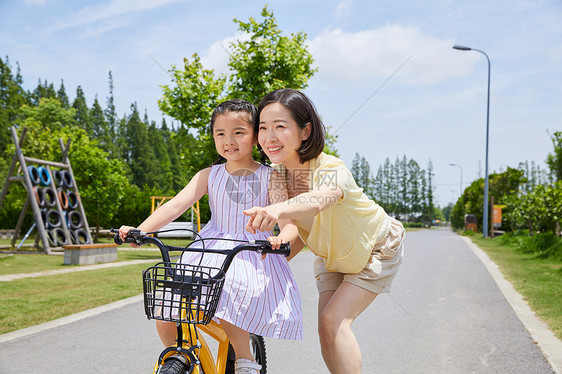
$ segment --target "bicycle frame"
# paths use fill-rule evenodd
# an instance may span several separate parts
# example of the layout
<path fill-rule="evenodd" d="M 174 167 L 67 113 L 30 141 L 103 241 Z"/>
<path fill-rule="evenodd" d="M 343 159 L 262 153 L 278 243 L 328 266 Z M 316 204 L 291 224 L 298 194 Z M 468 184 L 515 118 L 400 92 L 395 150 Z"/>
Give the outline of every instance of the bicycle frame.
<path fill-rule="evenodd" d="M 181 324 L 182 338 L 182 342 L 190 342 L 193 336 L 197 336 L 198 340 L 197 344 L 202 348 L 194 348 L 194 357 L 200 362 L 197 366 L 195 361 L 192 374 L 200 374 L 199 367 L 202 367 L 204 374 L 221 374 L 225 373 L 227 363 L 229 347 L 229 340 L 223 328 L 216 322 L 213 319 L 208 325 L 196 325 L 184 323 Z M 154 367 L 153 373 L 157 373 L 160 366 L 166 359 L 176 353 L 177 353 L 177 347 L 170 347 L 162 352 Z M 215 359 L 211 350 L 205 339 L 200 332 L 196 332 L 195 329 L 199 330 L 218 342 L 218 351 Z M 186 349 L 179 344 L 181 348 Z"/>

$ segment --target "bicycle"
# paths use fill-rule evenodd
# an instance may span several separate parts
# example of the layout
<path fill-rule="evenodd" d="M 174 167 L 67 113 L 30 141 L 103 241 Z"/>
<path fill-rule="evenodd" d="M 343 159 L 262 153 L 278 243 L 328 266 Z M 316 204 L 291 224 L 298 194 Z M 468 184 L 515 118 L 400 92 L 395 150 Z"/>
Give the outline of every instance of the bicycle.
<path fill-rule="evenodd" d="M 176 346 L 165 348 L 159 356 L 153 370 L 153 374 L 234 374 L 234 351 L 225 332 L 219 324 L 213 320 L 225 278 L 225 274 L 234 258 L 240 251 L 249 250 L 264 254 L 269 253 L 290 256 L 290 243 L 282 245 L 280 249 L 274 251 L 267 240 L 246 241 L 217 238 L 196 239 L 185 247 L 168 246 L 152 235 L 159 232 L 146 233 L 136 229 L 129 231 L 125 242 L 139 245 L 154 244 L 160 249 L 163 261 L 143 271 L 143 294 L 145 313 L 148 319 L 176 322 L 177 332 Z M 225 256 L 222 266 L 218 268 L 192 264 L 171 263 L 169 252 L 203 252 L 202 257 L 206 254 L 220 254 Z M 250 334 L 251 350 L 255 359 L 262 367 L 260 374 L 267 374 L 265 342 L 262 336 Z M 204 240 L 228 240 L 242 243 L 231 249 L 205 249 Z M 218 349 L 215 361 L 211 351 L 201 332 L 218 342 Z M 114 242 L 119 245 L 124 243 L 119 236 L 115 233 Z M 202 243 L 202 247 L 193 247 L 198 243 Z M 117 228 L 110 231 L 117 233 Z"/>

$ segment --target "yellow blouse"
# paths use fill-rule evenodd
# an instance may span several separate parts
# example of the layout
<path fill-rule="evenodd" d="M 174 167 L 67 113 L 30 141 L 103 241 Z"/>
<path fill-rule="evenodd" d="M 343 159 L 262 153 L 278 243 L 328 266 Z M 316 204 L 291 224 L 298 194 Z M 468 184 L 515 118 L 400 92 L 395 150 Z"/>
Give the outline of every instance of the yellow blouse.
<path fill-rule="evenodd" d="M 363 193 L 363 189 L 358 187 L 350 171 L 345 165 L 343 161 L 333 156 L 321 153 L 318 157 L 312 160 L 310 164 L 312 174 L 311 187 L 326 186 L 330 188 L 340 188 L 343 192 L 342 198 L 336 203 L 315 216 L 311 225 L 309 220 L 295 220 L 300 236 L 312 252 L 324 259 L 326 270 L 344 273 L 359 273 L 366 265 L 375 243 L 387 235 L 390 225 L 390 218 L 381 207 Z"/>

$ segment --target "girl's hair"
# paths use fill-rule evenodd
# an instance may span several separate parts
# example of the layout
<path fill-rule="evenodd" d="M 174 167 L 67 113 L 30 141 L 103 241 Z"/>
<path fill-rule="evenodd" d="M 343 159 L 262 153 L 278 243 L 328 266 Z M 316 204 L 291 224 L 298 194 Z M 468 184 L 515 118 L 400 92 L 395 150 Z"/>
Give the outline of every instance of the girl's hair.
<path fill-rule="evenodd" d="M 312 129 L 310 135 L 306 140 L 302 141 L 301 145 L 297 151 L 300 157 L 300 162 L 303 163 L 317 157 L 323 151 L 325 142 L 325 128 L 312 101 L 302 92 L 292 89 L 281 89 L 272 92 L 266 95 L 259 104 L 256 117 L 254 124 L 254 129 L 257 134 L 259 130 L 260 115 L 263 109 L 267 106 L 274 103 L 281 103 L 291 114 L 292 119 L 296 122 L 300 129 L 304 129 L 309 122 Z M 258 148 L 263 157 L 266 154 L 258 143 Z"/>
<path fill-rule="evenodd" d="M 225 101 L 218 105 L 213 111 L 210 122 L 210 131 L 212 136 L 216 118 L 220 115 L 228 113 L 240 113 L 247 114 L 247 121 L 250 126 L 255 123 L 255 119 L 257 115 L 257 109 L 255 105 L 247 101 L 239 99 Z M 219 155 L 218 158 L 212 165 L 222 164 L 226 159 Z M 255 135 L 258 132 L 253 128 Z"/>

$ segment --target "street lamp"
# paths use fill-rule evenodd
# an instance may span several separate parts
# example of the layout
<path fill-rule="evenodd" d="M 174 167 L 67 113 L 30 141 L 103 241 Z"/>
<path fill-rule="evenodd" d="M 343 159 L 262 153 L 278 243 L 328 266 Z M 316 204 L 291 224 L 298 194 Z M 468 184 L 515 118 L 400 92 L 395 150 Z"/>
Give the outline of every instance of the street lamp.
<path fill-rule="evenodd" d="M 489 209 L 488 202 L 488 156 L 489 134 L 489 124 L 490 90 L 490 62 L 489 58 L 486 53 L 481 50 L 459 45 L 454 45 L 453 48 L 454 49 L 465 51 L 476 51 L 482 53 L 486 57 L 488 64 L 488 81 L 487 104 L 487 115 L 486 136 L 485 169 L 485 183 L 484 192 L 483 227 L 483 236 L 485 239 L 488 235 L 488 213 Z"/>
<path fill-rule="evenodd" d="M 462 196 L 463 191 L 462 187 L 463 183 L 463 170 L 461 166 L 453 163 L 450 163 L 450 167 L 451 166 L 459 167 L 460 169 L 460 195 L 458 196 Z"/>

